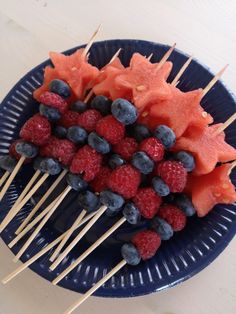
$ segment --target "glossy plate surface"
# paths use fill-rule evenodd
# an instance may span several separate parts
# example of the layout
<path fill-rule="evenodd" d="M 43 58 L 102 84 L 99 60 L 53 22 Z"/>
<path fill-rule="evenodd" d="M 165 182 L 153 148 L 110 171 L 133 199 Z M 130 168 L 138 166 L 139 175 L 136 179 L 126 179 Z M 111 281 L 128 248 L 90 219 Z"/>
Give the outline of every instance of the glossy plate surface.
<path fill-rule="evenodd" d="M 236 205 L 219 205 L 206 217 L 202 219 L 195 217 L 189 219 L 185 230 L 176 234 L 170 241 L 164 242 L 154 258 L 136 267 L 125 267 L 95 293 L 99 296 L 114 297 L 128 297 L 142 295 L 161 290 L 174 285 L 191 277 L 205 267 L 215 259 L 227 245 L 235 234 L 236 228 Z M 38 110 L 37 104 L 32 98 L 32 91 L 42 83 L 44 67 L 51 62 L 47 60 L 28 73 L 16 84 L 3 101 L 0 107 L 0 154 L 7 154 L 10 143 L 17 138 L 20 128 L 29 117 Z M 116 233 L 109 238 L 60 283 L 62 287 L 83 293 L 108 272 L 121 259 L 120 248 L 123 242 L 129 239 L 134 232 L 146 226 L 142 224 L 134 228 L 124 224 Z M 153 53 L 152 61 L 157 62 L 167 50 L 168 46 L 150 42 L 137 40 L 111 40 L 95 43 L 91 49 L 90 62 L 99 67 L 105 65 L 119 48 L 123 48 L 120 56 L 124 65 L 128 65 L 130 58 L 135 51 L 147 56 Z M 75 196 L 72 192 L 22 257 L 22 262 L 32 256 L 69 226 L 78 213 L 78 209 L 75 202 Z M 50 281 L 77 257 L 104 232 L 104 226 L 108 229 L 118 218 L 102 217 L 80 243 L 54 272 L 49 271 L 48 253 L 31 266 L 32 270 Z M 233 96 L 222 83 L 218 82 L 204 98 L 202 102 L 203 107 L 213 116 L 216 122 L 223 122 L 235 112 L 236 104 Z M 206 86 L 213 76 L 206 67 L 194 60 L 187 69 L 178 87 L 184 91 Z M 1 204 L 0 221 L 2 220 L 28 181 L 33 172 L 30 164 L 26 165 L 11 186 L 6 196 Z M 4 231 L 1 236 L 7 244 L 14 238 L 14 232 L 32 207 L 30 202 L 17 216 Z M 169 80 L 171 81 L 186 60 L 188 56 L 176 49 L 169 59 L 175 63 Z M 226 130 L 227 140 L 231 145 L 236 146 L 236 122 Z M 13 249 L 14 253 L 18 252 L 24 241 L 20 241 Z M 69 54 L 81 47 L 76 47 L 65 53 Z M 232 176 L 232 181 L 236 184 L 236 172 Z M 48 182 L 43 188 L 47 190 Z"/>

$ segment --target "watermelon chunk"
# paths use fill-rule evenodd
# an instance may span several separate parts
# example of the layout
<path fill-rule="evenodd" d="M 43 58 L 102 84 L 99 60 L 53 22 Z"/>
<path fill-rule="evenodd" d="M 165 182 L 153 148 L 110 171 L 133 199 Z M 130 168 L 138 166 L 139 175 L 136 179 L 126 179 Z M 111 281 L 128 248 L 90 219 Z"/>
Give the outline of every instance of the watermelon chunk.
<path fill-rule="evenodd" d="M 138 53 L 134 53 L 130 61 L 130 66 L 124 70 L 124 73 L 116 77 L 115 80 L 116 85 L 121 89 L 130 89 L 132 92 L 132 100 L 139 111 L 143 111 L 145 107 L 155 103 L 158 98 L 162 100 L 168 98 L 171 94 L 169 85 L 166 81 L 170 73 L 172 68 L 172 62 L 166 62 L 157 72 L 156 70 L 158 63 L 153 64 L 145 57 Z"/>
<path fill-rule="evenodd" d="M 215 205 L 219 203 L 226 204 L 230 204 L 236 201 L 236 195 L 235 188 L 230 179 L 229 174 L 230 164 L 225 164 L 215 168 L 211 173 L 201 176 L 189 175 L 187 184 L 186 188 L 186 192 L 191 196 L 193 204 L 196 210 L 199 217 L 202 217 L 212 210 Z"/>
<path fill-rule="evenodd" d="M 102 68 L 98 77 L 96 78 L 95 83 L 93 89 L 94 94 L 99 95 L 103 95 L 113 100 L 120 98 L 131 99 L 131 97 L 130 90 L 125 88 L 120 89 L 115 82 L 115 78 L 122 73 L 125 69 L 118 57 L 111 63 Z"/>
<path fill-rule="evenodd" d="M 202 90 L 200 89 L 188 92 L 183 92 L 173 86 L 170 86 L 171 94 L 171 98 L 156 102 L 155 104 L 151 106 L 146 117 L 147 120 L 145 121 L 143 116 L 143 122 L 147 123 L 150 128 L 155 128 L 159 124 L 164 124 L 172 128 L 175 133 L 177 138 L 183 135 L 187 128 L 191 126 L 197 126 L 201 128 L 213 122 L 213 119 L 210 114 L 207 114 L 200 105 L 200 101 L 202 96 Z"/>
<path fill-rule="evenodd" d="M 67 56 L 60 53 L 54 52 L 50 52 L 50 57 L 55 68 L 58 71 L 59 77 L 67 82 L 78 99 L 83 99 L 86 91 L 92 87 L 92 83 L 99 74 L 99 70 L 87 62 L 86 58 L 84 58 L 82 54 L 85 49 L 80 49 L 71 55 Z"/>
<path fill-rule="evenodd" d="M 222 124 L 217 124 L 201 129 L 200 128 L 192 127 L 184 134 L 184 136 L 178 139 L 173 149 L 174 151 L 185 150 L 190 152 L 195 158 L 196 166 L 193 172 L 196 175 L 201 175 L 206 174 L 212 171 L 215 167 L 218 162 L 226 162 L 231 161 L 236 159 L 236 149 L 227 143 L 225 141 L 225 134 L 226 133 L 222 132 L 216 136 L 215 133 Z"/>
<path fill-rule="evenodd" d="M 60 53 L 54 52 L 50 52 L 50 57 L 53 64 L 54 68 L 47 66 L 44 72 L 44 81 L 42 86 L 36 90 L 35 90 L 33 95 L 35 99 L 39 101 L 39 97 L 43 92 L 48 91 L 49 87 L 49 83 L 54 79 L 60 79 L 65 81 L 71 87 L 72 93 L 72 97 L 67 100 L 70 103 L 77 99 L 83 99 L 86 91 L 92 87 L 92 83 L 99 73 L 99 70 L 95 67 L 89 64 L 86 59 L 81 55 L 84 49 L 80 49 L 71 55 L 67 56 Z"/>

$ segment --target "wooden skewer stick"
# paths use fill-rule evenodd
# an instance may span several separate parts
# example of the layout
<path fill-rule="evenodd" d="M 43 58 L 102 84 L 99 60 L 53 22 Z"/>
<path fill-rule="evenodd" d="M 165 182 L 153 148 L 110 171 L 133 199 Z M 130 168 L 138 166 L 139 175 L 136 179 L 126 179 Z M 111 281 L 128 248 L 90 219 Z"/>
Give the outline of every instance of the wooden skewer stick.
<path fill-rule="evenodd" d="M 1 202 L 3 198 L 8 189 L 18 172 L 23 164 L 25 160 L 25 157 L 22 156 L 19 160 L 14 169 L 8 178 L 0 193 L 0 200 Z"/>
<path fill-rule="evenodd" d="M 207 93 L 215 84 L 220 78 L 223 74 L 228 66 L 228 63 L 225 67 L 224 65 L 224 68 L 217 73 L 204 89 L 203 88 L 202 95 L 202 99 Z"/>
<path fill-rule="evenodd" d="M 41 230 L 52 215 L 64 199 L 69 192 L 70 192 L 71 188 L 69 185 L 61 194 L 59 198 L 51 209 L 43 219 L 26 242 L 21 249 L 17 254 L 13 260 L 15 262 L 19 260 L 19 259 L 33 241 L 37 235 Z"/>
<path fill-rule="evenodd" d="M 31 188 L 34 183 L 37 179 L 41 173 L 38 169 L 34 174 L 33 176 L 28 183 L 18 198 L 11 209 L 12 212 L 13 210 L 14 209 L 15 209 L 18 204 L 22 201 Z"/>
<path fill-rule="evenodd" d="M 215 135 L 217 135 L 224 131 L 224 130 L 236 120 L 236 113 L 235 113 L 230 117 L 216 130 Z"/>
<path fill-rule="evenodd" d="M 9 211 L 9 212 L 2 222 L 0 226 L 0 234 L 4 229 L 10 222 L 18 213 L 38 189 L 45 181 L 48 178 L 49 174 L 45 173 L 40 179 L 37 183 L 32 189 L 25 197 L 21 202 L 16 205 L 16 207 Z"/>
<path fill-rule="evenodd" d="M 116 230 L 125 222 L 126 222 L 126 219 L 123 217 L 118 221 L 105 233 L 93 244 L 75 261 L 66 269 L 56 278 L 52 281 L 53 285 L 55 285 L 59 282 L 68 274 L 78 265 L 90 254 L 104 241 Z"/>
<path fill-rule="evenodd" d="M 190 56 L 180 69 L 173 81 L 171 83 L 172 86 L 177 86 L 178 82 L 180 78 L 183 74 L 191 62 L 193 58 L 193 56 Z"/>
<path fill-rule="evenodd" d="M 147 60 L 150 61 L 153 55 L 153 54 L 152 52 L 149 56 L 148 58 L 147 56 Z"/>
<path fill-rule="evenodd" d="M 70 237 L 76 229 L 78 224 L 80 223 L 86 214 L 87 213 L 86 210 L 82 210 L 81 212 L 75 221 L 72 226 L 68 231 L 65 237 L 64 237 L 59 245 L 53 254 L 50 259 L 51 262 L 55 262 L 54 261 L 60 253 L 63 248 L 69 239 Z"/>
<path fill-rule="evenodd" d="M 27 225 L 30 221 L 31 219 L 36 213 L 47 199 L 56 188 L 65 176 L 67 174 L 68 170 L 64 169 L 61 173 L 50 187 L 40 200 L 35 206 L 29 214 L 16 231 L 15 234 L 18 235 Z"/>
<path fill-rule="evenodd" d="M 11 248 L 26 234 L 39 222 L 43 219 L 48 212 L 52 209 L 58 199 L 59 199 L 60 195 L 59 196 L 43 210 L 40 214 L 36 216 L 34 220 L 27 225 L 14 239 L 8 244 L 9 248 Z"/>
<path fill-rule="evenodd" d="M 167 51 L 159 62 L 156 69 L 156 72 L 160 69 L 170 56 L 174 49 L 175 49 L 176 45 L 176 43 L 174 43 L 174 45 Z"/>
<path fill-rule="evenodd" d="M 230 167 L 228 171 L 228 175 L 230 175 L 232 171 L 236 166 L 236 160 L 232 162 Z"/>
<path fill-rule="evenodd" d="M 114 275 L 122 268 L 126 265 L 126 261 L 124 259 L 119 263 L 105 276 L 99 281 L 89 290 L 83 295 L 80 298 L 80 299 L 67 309 L 64 313 L 65 314 L 70 314 L 75 310 L 85 301 L 98 289 Z"/>
<path fill-rule="evenodd" d="M 108 64 L 111 64 L 119 55 L 122 49 L 123 48 L 119 48 L 116 53 L 115 53 L 111 59 Z"/>
<path fill-rule="evenodd" d="M 14 271 L 2 280 L 2 283 L 5 284 L 9 282 L 37 260 L 49 251 L 59 243 L 63 238 L 66 235 L 67 231 L 65 233 L 60 236 L 52 242 L 44 247 L 44 248 L 26 262 L 20 266 Z M 78 228 L 81 226 L 93 217 L 96 213 L 97 212 L 92 212 L 83 219 L 77 227 Z"/>
<path fill-rule="evenodd" d="M 54 270 L 62 261 L 75 246 L 82 238 L 94 224 L 106 210 L 108 208 L 105 206 L 101 206 L 98 211 L 97 213 L 90 221 L 81 231 L 75 238 L 61 254 L 56 260 L 50 267 L 51 270 Z"/>
<path fill-rule="evenodd" d="M 0 187 L 1 187 L 9 176 L 10 174 L 10 172 L 6 171 L 5 171 L 4 175 L 1 177 L 0 182 Z"/>
<path fill-rule="evenodd" d="M 101 28 L 101 23 L 93 34 L 85 48 L 82 54 L 82 57 L 86 57 L 87 54 L 92 45 L 93 44 L 96 37 Z"/>

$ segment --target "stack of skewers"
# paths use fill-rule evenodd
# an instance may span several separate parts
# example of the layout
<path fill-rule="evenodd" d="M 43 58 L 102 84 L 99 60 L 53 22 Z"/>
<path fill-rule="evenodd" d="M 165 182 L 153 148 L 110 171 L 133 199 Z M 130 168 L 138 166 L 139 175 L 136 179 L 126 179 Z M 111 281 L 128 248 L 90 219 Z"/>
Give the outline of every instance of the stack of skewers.
<path fill-rule="evenodd" d="M 69 193 L 76 193 L 79 211 L 76 218 L 68 230 L 45 247 L 4 279 L 2 283 L 7 283 L 49 251 L 54 250 L 50 258 L 50 270 L 55 270 L 96 223 L 102 215 L 108 215 L 115 219 L 114 225 L 103 233 L 91 246 L 68 267 L 52 281 L 56 285 L 123 224 L 137 225 L 141 220 L 147 222 L 148 228 L 135 234 L 129 242 L 120 247 L 123 260 L 64 313 L 71 313 L 75 309 L 125 265 L 134 265 L 151 258 L 155 255 L 162 241 L 169 240 L 175 232 L 181 231 L 187 223 L 187 217 L 197 213 L 200 217 L 204 216 L 218 203 L 231 203 L 236 201 L 235 189 L 230 180 L 230 174 L 236 164 L 236 150 L 225 142 L 224 130 L 236 119 L 236 113 L 223 124 L 213 124 L 213 119 L 200 105 L 201 100 L 222 75 L 226 67 L 217 74 L 204 89 L 183 93 L 176 87 L 191 61 L 192 57 L 187 60 L 171 83 L 166 83 L 173 64 L 167 61 L 176 46 L 171 47 L 158 63 L 151 63 L 152 56 L 146 57 L 136 53 L 132 56 L 129 67 L 125 68 L 119 60 L 121 49 L 117 51 L 108 64 L 100 70 L 88 63 L 89 51 L 96 36 L 98 29 L 85 48 L 80 49 L 70 56 L 50 53 L 54 68 L 46 68 L 44 84 L 33 94 L 39 102 L 39 113 L 27 120 L 20 130 L 19 137 L 9 148 L 9 154 L 0 157 L 0 166 L 4 172 L 0 180 L 0 201 L 4 197 L 13 181 L 25 163 L 31 163 L 35 170 L 34 174 L 0 225 L 1 233 L 52 175 L 56 179 L 15 232 L 16 236 L 9 244 L 10 249 L 20 241 L 25 240 L 13 261 L 18 261 L 26 251 Z M 67 186 L 45 208 L 44 204 L 63 180 Z M 199 192 L 199 182 L 205 188 Z"/>

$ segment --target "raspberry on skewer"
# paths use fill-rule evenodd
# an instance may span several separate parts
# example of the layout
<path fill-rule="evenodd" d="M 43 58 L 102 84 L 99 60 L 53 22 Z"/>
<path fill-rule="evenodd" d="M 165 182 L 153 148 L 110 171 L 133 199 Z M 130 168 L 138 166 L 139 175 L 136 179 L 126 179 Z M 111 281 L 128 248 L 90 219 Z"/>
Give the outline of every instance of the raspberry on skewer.
<path fill-rule="evenodd" d="M 96 291 L 100 287 L 107 281 L 116 273 L 127 264 L 134 265 L 132 266 L 138 265 L 141 259 L 146 260 L 154 256 L 156 253 L 161 243 L 159 235 L 152 231 L 148 230 L 135 235 L 132 241 L 134 243 L 124 244 L 121 249 L 123 260 L 120 262 L 105 276 L 96 284 L 82 296 L 81 295 L 80 299 L 67 309 L 64 313 L 69 314 L 73 312 L 76 309 Z"/>

